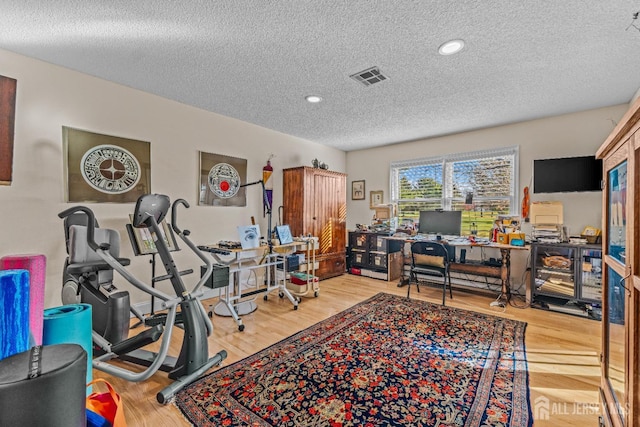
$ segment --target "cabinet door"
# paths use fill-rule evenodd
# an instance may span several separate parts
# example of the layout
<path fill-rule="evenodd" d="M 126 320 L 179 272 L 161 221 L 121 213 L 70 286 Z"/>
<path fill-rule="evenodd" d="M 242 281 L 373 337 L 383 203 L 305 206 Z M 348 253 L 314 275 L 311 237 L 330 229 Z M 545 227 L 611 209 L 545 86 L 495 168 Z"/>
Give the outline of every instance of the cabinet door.
<path fill-rule="evenodd" d="M 310 234 L 319 238 L 316 254 L 318 266 L 315 274 L 322 279 L 345 273 L 346 256 L 346 196 L 345 175 L 341 173 L 328 171 L 306 167 L 300 167 L 283 170 L 283 190 L 284 222 L 289 224 L 293 235 Z"/>
<path fill-rule="evenodd" d="M 631 178 L 632 183 L 627 193 L 629 197 L 629 204 L 627 212 L 631 212 L 628 221 L 631 225 L 627 233 L 629 241 L 630 252 L 628 270 L 630 277 L 626 282 L 629 287 L 630 295 L 629 300 L 630 304 L 628 321 L 630 326 L 628 333 L 628 344 L 627 365 L 630 382 L 628 386 L 630 414 L 630 423 L 636 426 L 640 424 L 640 331 L 640 210 L 640 164 L 640 132 L 636 131 L 632 139 L 633 141 L 632 162 L 628 171 Z"/>
<path fill-rule="evenodd" d="M 579 299 L 582 301 L 590 301 L 598 303 L 602 301 L 602 250 L 593 248 L 580 248 L 579 251 L 580 252 L 578 270 L 578 274 L 580 286 L 580 292 Z"/>
<path fill-rule="evenodd" d="M 352 249 L 355 249 L 363 251 L 367 251 L 369 243 L 368 235 L 367 233 L 351 232 L 349 235 L 349 243 Z"/>
<path fill-rule="evenodd" d="M 306 235 L 313 232 L 309 225 L 313 223 L 311 218 L 313 214 L 310 208 L 307 200 L 310 189 L 305 176 L 305 169 L 301 167 L 299 168 L 285 169 L 283 172 L 283 224 L 289 224 L 293 236 L 297 236 Z"/>
<path fill-rule="evenodd" d="M 353 232 L 349 232 L 349 244 L 351 251 L 351 264 L 356 267 L 366 267 L 368 262 L 368 233 Z"/>
<path fill-rule="evenodd" d="M 319 237 L 319 254 L 341 253 L 345 253 L 346 215 L 346 197 L 345 180 L 343 176 L 331 174 L 316 173 L 313 177 L 313 204 L 314 208 L 313 213 L 313 234 Z"/>
<path fill-rule="evenodd" d="M 604 419 L 609 421 L 613 427 L 640 425 L 640 232 L 640 165 L 640 99 L 637 99 L 597 152 L 597 156 L 603 159 L 605 184 L 603 194 L 603 268 L 602 367 L 601 395 L 603 400 Z"/>
<path fill-rule="evenodd" d="M 605 242 L 604 246 L 605 254 L 603 262 L 605 270 L 604 278 L 603 325 L 603 390 L 607 404 L 607 409 L 615 425 L 627 425 L 628 415 L 628 394 L 627 371 L 628 366 L 626 325 L 628 325 L 628 305 L 629 295 L 626 277 L 627 265 L 627 183 L 628 162 L 625 156 L 625 150 L 621 150 L 619 154 L 605 161 L 605 204 L 604 208 Z"/>
<path fill-rule="evenodd" d="M 576 297 L 575 274 L 575 266 L 574 262 L 577 250 L 573 247 L 554 245 L 536 245 L 534 253 L 534 267 L 535 293 L 538 295 L 545 295 L 567 299 L 572 299 Z"/>

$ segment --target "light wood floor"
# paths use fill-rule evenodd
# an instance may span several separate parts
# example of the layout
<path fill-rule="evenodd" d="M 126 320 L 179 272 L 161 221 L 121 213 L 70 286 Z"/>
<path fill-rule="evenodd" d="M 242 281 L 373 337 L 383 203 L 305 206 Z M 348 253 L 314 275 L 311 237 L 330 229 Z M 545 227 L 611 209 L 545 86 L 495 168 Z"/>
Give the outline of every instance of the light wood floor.
<path fill-rule="evenodd" d="M 600 322 L 563 314 L 528 308 L 521 309 L 510 306 L 505 310 L 488 306 L 495 297 L 454 290 L 454 300 L 447 300 L 447 305 L 527 322 L 526 346 L 530 375 L 531 402 L 533 410 L 548 408 L 549 420 L 536 420 L 535 426 L 578 426 L 597 425 L 598 413 L 598 387 L 600 379 L 598 356 L 600 349 Z M 298 310 L 294 310 L 286 298 L 280 299 L 274 291 L 266 302 L 260 294 L 257 299 L 258 311 L 242 317 L 246 329 L 241 333 L 231 318 L 213 316 L 214 333 L 209 339 L 209 349 L 211 356 L 223 348 L 229 353 L 223 365 L 228 365 L 260 350 L 380 292 L 406 295 L 406 287 L 398 288 L 395 282 L 389 282 L 350 275 L 321 281 L 320 297 L 303 297 Z M 170 382 L 165 373 L 159 372 L 143 383 L 130 383 L 94 370 L 94 377 L 107 378 L 121 395 L 125 404 L 125 413 L 129 427 L 144 426 L 190 426 L 174 404 L 159 405 L 155 394 Z M 436 303 L 441 303 L 441 290 L 422 287 L 419 294 L 412 287 L 411 298 L 423 299 Z M 173 339 L 171 354 L 177 355 L 182 331 L 176 328 Z"/>

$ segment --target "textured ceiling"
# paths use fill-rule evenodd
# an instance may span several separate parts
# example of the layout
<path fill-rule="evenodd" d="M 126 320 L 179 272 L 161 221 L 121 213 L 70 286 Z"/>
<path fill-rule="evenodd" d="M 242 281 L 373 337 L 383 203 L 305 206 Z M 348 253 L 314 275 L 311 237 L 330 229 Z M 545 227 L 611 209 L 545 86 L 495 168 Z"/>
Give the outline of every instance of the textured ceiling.
<path fill-rule="evenodd" d="M 43 1 L 23 0 L 1 0 L 0 48 L 36 58 L 214 112 L 347 151 L 465 131 L 629 102 L 640 86 L 640 31 L 632 26 L 634 13 L 640 10 L 640 0 L 545 0 L 529 1 L 431 0 L 268 1 L 70 0 Z M 389 79 L 367 87 L 348 76 L 376 65 Z M 439 56 L 438 46 L 449 39 L 464 39 L 467 47 L 457 55 Z M 308 104 L 303 97 L 315 93 L 324 99 L 320 104 Z"/>

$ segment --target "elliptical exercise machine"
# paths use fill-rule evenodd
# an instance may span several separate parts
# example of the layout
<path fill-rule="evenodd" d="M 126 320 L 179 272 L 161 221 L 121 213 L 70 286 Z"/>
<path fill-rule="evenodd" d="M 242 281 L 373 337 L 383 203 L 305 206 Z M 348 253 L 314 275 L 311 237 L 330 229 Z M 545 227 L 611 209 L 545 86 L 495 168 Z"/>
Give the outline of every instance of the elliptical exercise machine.
<path fill-rule="evenodd" d="M 65 265 L 63 293 L 63 299 L 71 299 L 75 288 L 81 302 L 92 304 L 94 324 L 93 342 L 103 353 L 93 359 L 93 367 L 126 380 L 136 382 L 148 379 L 159 370 L 169 371 L 169 377 L 175 381 L 156 395 L 158 403 L 166 403 L 181 389 L 192 382 L 212 367 L 221 364 L 228 354 L 223 349 L 209 359 L 207 338 L 214 329 L 199 298 L 204 292 L 200 290 L 213 271 L 211 259 L 200 251 L 188 238 L 189 230 L 179 230 L 177 223 L 177 205 L 190 206 L 184 199 L 178 199 L 171 205 L 168 196 L 149 193 L 140 197 L 136 203 L 132 225 L 137 228 L 146 227 L 151 231 L 157 249 L 167 274 L 161 278 L 171 281 L 176 296 L 171 296 L 139 280 L 124 268 L 128 261 L 119 257 L 119 233 L 114 230 L 98 228 L 93 212 L 85 206 L 72 207 L 60 213 L 59 217 L 64 219 L 67 228 L 69 259 Z M 165 321 L 127 339 L 129 323 L 129 300 L 127 291 L 118 291 L 112 283 L 104 280 L 114 270 L 137 288 L 159 299 L 168 311 Z M 164 239 L 159 224 L 164 218 L 171 206 L 171 227 L 181 239 L 205 264 L 206 270 L 191 291 L 187 290 Z M 167 355 L 178 307 L 184 332 L 180 355 L 176 358 Z M 144 371 L 135 372 L 107 362 L 116 358 L 148 366 Z M 161 338 L 160 348 L 157 353 L 140 349 Z M 79 219 L 78 215 L 86 216 L 86 221 Z M 73 221 L 65 220 L 71 216 L 76 216 Z"/>

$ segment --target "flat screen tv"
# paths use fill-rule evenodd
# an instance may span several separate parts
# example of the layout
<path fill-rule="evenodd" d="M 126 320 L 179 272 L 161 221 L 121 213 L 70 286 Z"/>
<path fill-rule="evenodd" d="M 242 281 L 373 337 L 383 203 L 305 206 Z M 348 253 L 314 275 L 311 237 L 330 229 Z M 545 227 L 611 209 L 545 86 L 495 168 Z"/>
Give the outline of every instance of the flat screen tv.
<path fill-rule="evenodd" d="M 602 160 L 598 159 L 592 156 L 534 160 L 533 171 L 533 193 L 542 193 L 577 192 L 600 191 L 602 178 Z"/>
<path fill-rule="evenodd" d="M 459 236 L 461 231 L 461 211 L 420 211 L 419 220 L 419 227 L 418 232 L 422 234 L 433 234 L 440 235 Z"/>

